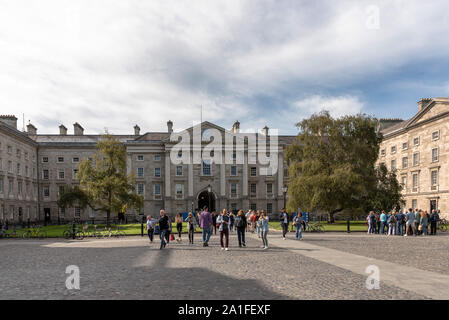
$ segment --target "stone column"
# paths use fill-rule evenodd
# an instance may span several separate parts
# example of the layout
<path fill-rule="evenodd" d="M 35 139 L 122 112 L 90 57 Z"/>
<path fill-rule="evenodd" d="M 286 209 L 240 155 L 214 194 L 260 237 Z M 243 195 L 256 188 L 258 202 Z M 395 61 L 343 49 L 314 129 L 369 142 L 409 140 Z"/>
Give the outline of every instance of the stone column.
<path fill-rule="evenodd" d="M 193 163 L 189 163 L 188 166 L 188 195 L 189 197 L 193 197 L 194 193 L 193 184 Z"/>
<path fill-rule="evenodd" d="M 248 155 L 246 151 L 244 154 L 244 157 L 243 172 L 242 191 L 242 196 L 244 197 L 248 196 Z"/>
<path fill-rule="evenodd" d="M 165 182 L 165 197 L 170 197 L 171 195 L 171 180 L 170 176 L 171 166 L 170 153 L 168 150 L 165 154 Z"/>
<path fill-rule="evenodd" d="M 284 172 L 283 163 L 284 163 L 283 158 L 283 153 L 279 152 L 278 155 L 278 196 L 283 196 L 283 193 L 282 188 L 284 184 L 284 181 L 283 176 L 284 178 L 283 170 Z"/>

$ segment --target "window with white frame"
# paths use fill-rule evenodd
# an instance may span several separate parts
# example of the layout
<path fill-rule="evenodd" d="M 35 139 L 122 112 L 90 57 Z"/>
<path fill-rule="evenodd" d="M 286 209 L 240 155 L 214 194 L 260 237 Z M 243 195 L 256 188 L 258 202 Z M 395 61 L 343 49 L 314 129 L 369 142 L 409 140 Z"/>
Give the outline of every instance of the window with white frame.
<path fill-rule="evenodd" d="M 391 170 L 396 170 L 396 160 L 394 159 L 392 160 L 391 161 Z"/>
<path fill-rule="evenodd" d="M 160 161 L 161 157 L 159 154 L 155 154 L 157 155 L 154 155 L 154 161 Z"/>
<path fill-rule="evenodd" d="M 183 192 L 183 185 L 181 184 L 177 184 L 175 185 L 176 195 L 178 196 L 182 196 Z"/>
<path fill-rule="evenodd" d="M 414 210 L 418 208 L 417 201 L 417 199 L 412 199 L 412 209 Z"/>
<path fill-rule="evenodd" d="M 154 194 L 157 195 L 161 195 L 161 185 L 159 184 L 155 184 L 154 187 Z"/>
<path fill-rule="evenodd" d="M 161 177 L 161 168 L 155 168 L 154 171 L 154 176 L 157 177 Z M 169 170 L 168 168 L 167 170 Z"/>
<path fill-rule="evenodd" d="M 250 193 L 253 195 L 255 195 L 257 191 L 257 185 L 255 183 L 251 183 L 250 186 Z"/>
<path fill-rule="evenodd" d="M 267 203 L 267 214 L 272 214 L 273 212 L 273 204 L 271 203 Z"/>
<path fill-rule="evenodd" d="M 402 190 L 406 190 L 406 184 L 407 178 L 406 176 L 402 176 L 401 179 L 401 184 Z"/>
<path fill-rule="evenodd" d="M 439 151 L 438 153 L 439 149 L 437 148 L 433 148 L 431 152 L 432 152 L 432 162 L 437 162 L 439 158 Z"/>
<path fill-rule="evenodd" d="M 80 158 L 78 157 L 73 157 L 72 160 L 73 163 L 78 163 L 80 160 Z"/>
<path fill-rule="evenodd" d="M 408 167 L 408 157 L 403 157 L 402 160 L 402 168 L 405 169 Z"/>
<path fill-rule="evenodd" d="M 60 180 L 64 180 L 65 178 L 65 171 L 63 170 L 59 170 L 58 173 L 58 179 Z"/>
<path fill-rule="evenodd" d="M 144 184 L 142 183 L 138 183 L 137 186 L 137 191 L 138 195 L 139 195 L 143 196 L 144 194 Z"/>
<path fill-rule="evenodd" d="M 272 183 L 267 183 L 266 188 L 267 195 L 268 194 L 272 194 L 273 192 L 273 187 Z"/>
<path fill-rule="evenodd" d="M 403 144 L 402 142 L 402 148 L 403 150 L 407 150 L 408 148 L 408 142 L 404 142 Z"/>
<path fill-rule="evenodd" d="M 420 139 L 421 138 L 417 137 L 413 139 L 413 142 L 414 146 L 418 146 L 420 143 Z"/>
<path fill-rule="evenodd" d="M 386 155 L 386 151 L 387 150 L 383 149 L 381 151 L 381 156 L 385 156 Z"/>
<path fill-rule="evenodd" d="M 49 158 L 45 156 L 46 157 L 42 157 L 42 162 L 44 163 L 48 163 L 48 160 Z"/>
<path fill-rule="evenodd" d="M 10 220 L 14 221 L 14 206 L 10 206 Z"/>
<path fill-rule="evenodd" d="M 181 166 L 176 166 L 176 176 L 182 176 L 183 174 L 183 167 Z"/>
<path fill-rule="evenodd" d="M 13 167 L 12 161 L 8 161 L 8 172 L 11 173 L 13 172 L 12 165 Z"/>
<path fill-rule="evenodd" d="M 8 185 L 8 194 L 12 194 L 14 191 L 14 185 L 13 180 L 8 180 L 9 184 Z"/>
<path fill-rule="evenodd" d="M 18 187 L 18 195 L 22 195 L 22 191 L 23 185 L 22 181 L 18 181 L 17 185 Z"/>
<path fill-rule="evenodd" d="M 74 208 L 74 216 L 75 218 L 79 218 L 81 214 L 81 208 L 77 206 Z"/>
<path fill-rule="evenodd" d="M 419 179 L 418 173 L 414 173 L 412 176 L 412 182 L 413 190 L 415 193 L 418 189 Z"/>
<path fill-rule="evenodd" d="M 391 154 L 395 154 L 396 152 L 396 146 L 391 146 Z"/>
<path fill-rule="evenodd" d="M 48 180 L 49 178 L 49 170 L 47 169 L 43 169 L 43 178 L 44 180 Z"/>
<path fill-rule="evenodd" d="M 59 163 L 63 163 L 64 161 L 64 157 L 62 156 L 58 156 L 57 159 L 58 164 Z"/>
<path fill-rule="evenodd" d="M 257 167 L 251 167 L 250 170 L 250 176 L 257 176 Z"/>
<path fill-rule="evenodd" d="M 44 197 L 48 197 L 46 198 L 50 197 L 50 190 L 49 186 L 44 186 L 43 189 L 43 193 Z"/>
<path fill-rule="evenodd" d="M 419 153 L 417 152 L 418 153 L 414 153 L 413 156 L 413 166 L 418 166 L 419 164 Z"/>
<path fill-rule="evenodd" d="M 78 170 L 79 169 L 75 168 L 74 167 L 72 175 L 72 179 L 78 179 L 77 174 L 78 176 Z"/>
<path fill-rule="evenodd" d="M 144 160 L 144 156 L 142 155 L 137 155 L 137 161 L 143 161 Z"/>
<path fill-rule="evenodd" d="M 27 207 L 26 210 L 26 218 L 29 219 L 30 219 L 30 207 Z"/>
<path fill-rule="evenodd" d="M 139 178 L 144 177 L 144 168 L 138 168 L 137 172 L 138 174 L 138 176 Z"/>
<path fill-rule="evenodd" d="M 21 167 L 20 163 L 17 163 L 17 175 L 21 175 Z"/>
<path fill-rule="evenodd" d="M 232 164 L 231 169 L 230 175 L 233 176 L 237 176 L 237 166 L 233 165 Z"/>
<path fill-rule="evenodd" d="M 210 160 L 203 160 L 202 163 L 202 174 L 205 176 L 210 176 L 211 174 L 211 164 Z"/>
<path fill-rule="evenodd" d="M 61 185 L 58 187 L 58 192 L 59 196 L 63 195 L 65 191 L 65 186 Z"/>
<path fill-rule="evenodd" d="M 237 183 L 231 183 L 230 185 L 230 189 L 231 197 L 236 197 L 237 195 Z"/>
<path fill-rule="evenodd" d="M 432 133 L 432 140 L 438 140 L 439 138 L 439 130 L 435 131 Z"/>
<path fill-rule="evenodd" d="M 431 185 L 432 187 L 436 187 L 438 184 L 438 170 L 432 170 L 431 173 Z"/>

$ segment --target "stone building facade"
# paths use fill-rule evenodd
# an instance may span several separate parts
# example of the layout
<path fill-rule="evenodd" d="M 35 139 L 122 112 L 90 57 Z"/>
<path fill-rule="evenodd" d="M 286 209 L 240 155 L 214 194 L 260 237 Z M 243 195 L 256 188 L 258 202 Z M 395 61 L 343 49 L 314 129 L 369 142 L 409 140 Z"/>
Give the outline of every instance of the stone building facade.
<path fill-rule="evenodd" d="M 166 132 L 148 132 L 141 135 L 139 126 L 134 126 L 134 134 L 126 135 L 115 135 L 127 149 L 127 171 L 136 175 L 136 189 L 144 198 L 144 207 L 141 213 L 132 211 L 127 213 L 130 218 L 137 218 L 141 214 L 157 214 L 162 207 L 171 214 L 193 210 L 206 205 L 218 211 L 223 208 L 234 209 L 264 209 L 271 214 L 277 213 L 284 205 L 284 195 L 283 188 L 288 182 L 288 172 L 283 155 L 286 147 L 294 141 L 294 136 L 270 136 L 267 126 L 262 130 L 269 144 L 276 139 L 278 156 L 277 163 L 278 170 L 270 175 L 261 174 L 262 164 L 250 162 L 251 152 L 246 141 L 242 151 L 244 162 L 239 164 L 235 161 L 227 164 L 205 163 L 174 163 L 170 154 L 177 142 L 170 141 L 170 136 L 173 131 L 173 122 L 168 121 Z M 71 221 L 74 217 L 82 220 L 103 219 L 105 215 L 88 209 L 72 208 L 63 209 L 57 207 L 57 200 L 65 185 L 74 185 L 78 183 L 76 176 L 78 165 L 83 159 L 91 157 L 96 151 L 95 146 L 102 135 L 84 134 L 84 130 L 78 122 L 73 125 L 73 134 L 69 134 L 64 124 L 59 127 L 59 134 L 38 134 L 37 130 L 32 124 L 28 124 L 26 132 L 17 131 L 17 119 L 13 116 L 0 116 L 0 181 L 3 185 L 0 190 L 0 221 L 18 222 L 24 220 L 41 221 L 46 218 L 53 222 Z M 199 125 L 206 132 L 210 129 L 223 134 L 239 132 L 240 126 L 238 121 L 228 130 L 206 121 Z M 192 133 L 195 126 L 180 132 Z M 202 143 L 201 148 L 206 148 L 208 143 Z M 8 187 L 12 183 L 13 188 L 10 192 Z M 10 165 L 12 172 L 5 170 Z M 189 155 L 193 157 L 193 148 Z M 224 141 L 221 147 L 226 148 Z M 26 169 L 29 175 L 23 174 Z M 24 188 L 20 192 L 18 186 Z"/>
<path fill-rule="evenodd" d="M 449 218 L 449 98 L 434 98 L 430 99 L 423 99 L 418 102 L 418 111 L 415 116 L 405 121 L 392 121 L 381 130 L 384 138 L 380 148 L 379 163 L 383 162 L 389 170 L 395 170 L 399 181 L 402 185 L 406 208 L 419 208 L 429 212 L 433 209 L 440 209 L 442 217 Z"/>

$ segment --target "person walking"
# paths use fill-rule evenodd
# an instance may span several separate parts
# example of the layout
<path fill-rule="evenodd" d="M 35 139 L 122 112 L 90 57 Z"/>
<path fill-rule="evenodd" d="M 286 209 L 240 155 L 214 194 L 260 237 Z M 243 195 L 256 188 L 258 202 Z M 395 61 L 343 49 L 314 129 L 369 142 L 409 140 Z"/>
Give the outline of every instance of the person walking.
<path fill-rule="evenodd" d="M 166 237 L 167 239 L 167 234 L 169 234 L 170 226 L 169 227 L 170 221 L 168 217 L 165 213 L 164 209 L 161 209 L 160 212 L 160 218 L 158 222 L 160 231 L 160 236 L 161 242 L 160 249 L 161 249 L 165 248 L 168 242 L 167 243 Z"/>
<path fill-rule="evenodd" d="M 204 207 L 204 210 L 201 212 L 200 217 L 200 228 L 202 229 L 203 233 L 203 247 L 207 247 L 211 236 L 212 230 L 211 231 L 212 220 L 212 216 L 210 212 L 208 211 L 208 207 Z"/>
<path fill-rule="evenodd" d="M 235 220 L 235 216 L 233 212 L 231 210 L 229 213 L 229 231 L 231 234 L 234 228 Z"/>
<path fill-rule="evenodd" d="M 302 224 L 303 220 L 301 212 L 298 212 L 294 219 L 293 220 L 293 225 L 295 226 L 296 230 L 296 239 L 298 240 L 302 240 Z"/>
<path fill-rule="evenodd" d="M 246 231 L 247 233 L 250 226 L 250 217 L 252 212 L 253 211 L 249 209 L 245 215 L 247 223 Z"/>
<path fill-rule="evenodd" d="M 189 238 L 189 244 L 193 244 L 194 242 L 194 234 L 195 230 L 197 227 L 197 222 L 195 218 L 191 212 L 189 212 L 188 215 L 185 220 L 187 222 L 187 226 Z"/>
<path fill-rule="evenodd" d="M 422 234 L 422 235 L 427 236 L 428 218 L 429 220 L 427 211 L 421 211 L 420 218 L 420 227 Z"/>
<path fill-rule="evenodd" d="M 287 239 L 286 238 L 286 235 L 288 232 L 289 218 L 288 213 L 287 213 L 285 208 L 283 208 L 280 215 L 281 221 L 282 232 L 283 240 Z"/>
<path fill-rule="evenodd" d="M 368 234 L 370 234 L 374 233 L 374 229 L 375 219 L 374 212 L 372 211 L 371 210 L 368 216 L 367 215 L 368 230 Z"/>
<path fill-rule="evenodd" d="M 379 218 L 380 222 L 380 234 L 385 234 L 385 227 L 387 224 L 387 214 L 386 216 L 385 211 L 382 211 Z"/>
<path fill-rule="evenodd" d="M 259 225 L 258 221 L 261 215 L 261 211 L 259 210 L 256 211 L 255 220 L 256 231 L 257 233 L 259 239 L 260 237 L 260 223 Z"/>
<path fill-rule="evenodd" d="M 396 215 L 397 222 L 396 227 L 396 235 L 403 236 L 404 232 L 404 228 L 405 216 L 402 212 L 403 211 L 399 211 Z"/>
<path fill-rule="evenodd" d="M 223 209 L 221 213 L 217 218 L 217 223 L 219 226 L 221 250 L 225 250 L 227 251 L 230 249 L 228 248 L 229 242 L 229 216 L 226 209 Z M 223 241 L 223 237 L 225 237 L 225 242 Z"/>
<path fill-rule="evenodd" d="M 239 210 L 236 218 L 235 221 L 236 228 L 239 246 L 240 247 L 246 247 L 245 238 L 245 232 L 247 228 L 247 219 L 245 214 L 243 210 Z"/>
<path fill-rule="evenodd" d="M 151 216 L 147 216 L 146 228 L 149 238 L 151 244 L 153 241 L 154 229 L 156 222 L 157 221 L 153 220 Z"/>
<path fill-rule="evenodd" d="M 396 217 L 396 213 L 394 210 L 388 220 L 389 229 L 388 231 L 388 235 L 395 235 L 396 233 L 396 221 L 397 223 Z"/>
<path fill-rule="evenodd" d="M 415 215 L 411 207 L 406 215 L 406 232 L 404 236 L 408 236 L 409 234 L 413 235 L 414 233 L 415 223 L 414 225 Z"/>
<path fill-rule="evenodd" d="M 260 234 L 262 239 L 263 245 L 264 246 L 262 246 L 264 250 L 268 249 L 268 240 L 267 236 L 269 229 L 269 219 L 264 210 L 262 210 L 261 216 L 258 221 L 258 222 L 260 225 Z"/>
<path fill-rule="evenodd" d="M 437 224 L 439 220 L 439 216 L 435 209 L 432 210 L 429 220 L 430 222 L 430 235 L 436 235 L 437 229 Z"/>
<path fill-rule="evenodd" d="M 178 236 L 177 242 L 182 242 L 182 237 L 181 239 L 182 233 L 182 227 L 183 221 L 182 214 L 179 212 L 178 212 L 175 218 L 175 220 Z"/>
<path fill-rule="evenodd" d="M 375 211 L 375 215 L 374 232 L 375 234 L 379 234 L 380 232 L 380 216 L 377 211 L 376 213 Z"/>

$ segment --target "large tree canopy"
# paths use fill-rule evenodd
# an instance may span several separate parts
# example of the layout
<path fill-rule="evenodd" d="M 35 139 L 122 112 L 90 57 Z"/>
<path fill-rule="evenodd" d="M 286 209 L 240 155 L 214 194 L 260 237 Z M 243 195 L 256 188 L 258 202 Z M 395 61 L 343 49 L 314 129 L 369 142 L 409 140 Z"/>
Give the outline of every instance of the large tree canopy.
<path fill-rule="evenodd" d="M 116 138 L 106 133 L 97 144 L 97 153 L 90 159 L 85 159 L 79 164 L 79 168 L 77 176 L 79 180 L 79 185 L 67 187 L 65 192 L 61 194 L 58 200 L 59 207 L 70 207 L 76 204 L 82 208 L 89 207 L 96 211 L 106 212 L 108 226 L 111 213 L 117 213 L 124 212 L 128 209 L 133 207 L 140 211 L 143 205 L 143 198 L 135 193 L 135 179 L 134 175 L 127 175 L 126 164 L 126 152 L 124 147 Z"/>
<path fill-rule="evenodd" d="M 365 115 L 352 115 L 334 119 L 326 110 L 296 124 L 299 130 L 296 142 L 287 149 L 286 156 L 289 166 L 289 195 L 288 208 L 293 211 L 301 207 L 301 210 L 312 211 L 320 210 L 329 213 L 329 222 L 333 222 L 335 214 L 345 209 L 365 207 L 363 203 L 376 185 L 375 163 L 377 159 L 381 137 L 376 131 L 376 123 L 375 119 Z"/>

